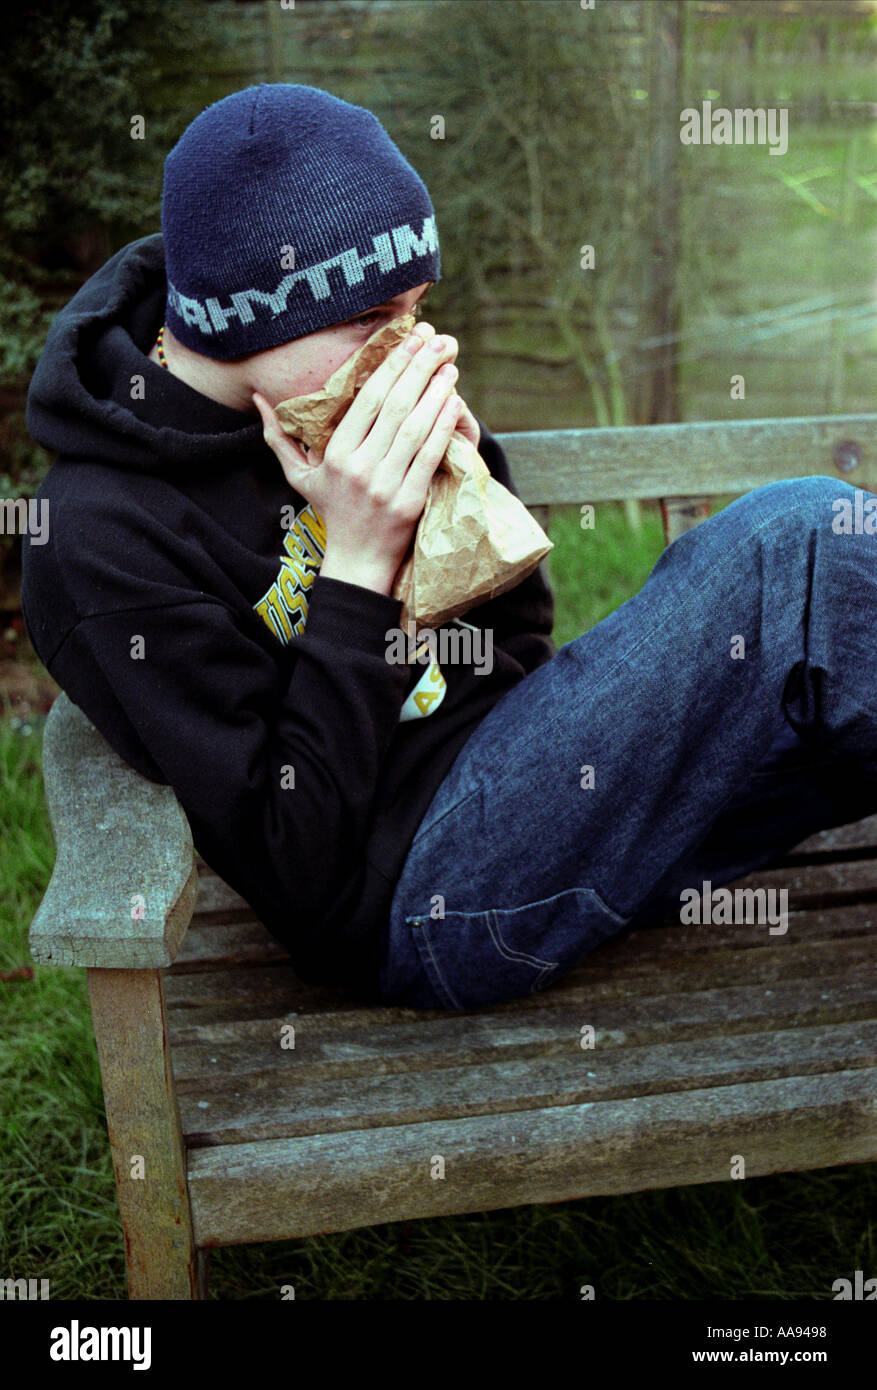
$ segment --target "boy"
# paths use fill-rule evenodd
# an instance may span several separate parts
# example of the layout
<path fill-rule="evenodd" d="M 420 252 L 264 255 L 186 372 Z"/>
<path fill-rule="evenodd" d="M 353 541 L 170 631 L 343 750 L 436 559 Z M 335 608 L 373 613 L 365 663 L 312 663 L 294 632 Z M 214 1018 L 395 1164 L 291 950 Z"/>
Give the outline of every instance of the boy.
<path fill-rule="evenodd" d="M 165 161 L 162 232 L 123 248 L 80 290 L 54 323 L 28 395 L 28 426 L 35 439 L 59 454 L 38 493 L 49 502 L 49 544 L 24 546 L 23 604 L 29 635 L 43 663 L 119 754 L 147 778 L 172 784 L 189 818 L 197 848 L 289 948 L 294 968 L 308 982 L 342 983 L 365 997 L 376 997 L 379 936 L 405 852 L 430 797 L 476 722 L 503 692 L 553 654 L 551 594 L 539 574 L 466 618 L 494 632 L 493 671 L 483 675 L 464 665 L 439 672 L 388 663 L 385 633 L 399 624 L 401 605 L 389 591 L 454 428 L 466 432 L 500 482 L 512 487 L 503 451 L 454 394 L 456 342 L 424 324 L 375 371 L 338 428 L 318 470 L 283 436 L 282 467 L 263 436 L 280 434 L 271 406 L 315 389 L 383 323 L 418 306 L 441 269 L 434 213 L 426 188 L 372 114 L 306 85 L 265 84 L 236 93 L 203 111 Z M 427 679 L 430 699 L 410 698 Z"/>
<path fill-rule="evenodd" d="M 29 633 L 44 664 L 127 762 L 175 788 L 203 857 L 252 904 L 306 981 L 343 984 L 360 999 L 456 1010 L 542 990 L 603 941 L 679 903 L 680 889 L 729 882 L 817 829 L 874 811 L 877 716 L 870 662 L 857 637 L 862 614 L 873 615 L 876 577 L 871 538 L 834 534 L 832 504 L 855 490 L 830 478 L 803 478 L 754 490 L 668 548 L 638 596 L 554 655 L 551 594 L 539 572 L 464 619 L 492 632 L 494 664 L 487 676 L 453 663 L 436 675 L 386 661 L 386 634 L 400 622 L 391 583 L 414 532 L 432 475 L 458 422 L 501 483 L 512 486 L 500 446 L 453 394 L 455 344 L 424 324 L 374 372 L 315 461 L 281 433 L 273 409 L 280 399 L 313 391 L 383 322 L 416 306 L 441 273 L 434 216 L 425 187 L 372 115 L 313 88 L 273 83 L 231 95 L 197 117 L 166 161 L 162 233 L 125 247 L 83 288 L 54 324 L 28 398 L 30 432 L 61 455 L 39 491 L 50 503 L 50 545 L 25 548 L 24 601 Z M 425 678 L 439 695 L 422 706 L 411 697 Z"/>

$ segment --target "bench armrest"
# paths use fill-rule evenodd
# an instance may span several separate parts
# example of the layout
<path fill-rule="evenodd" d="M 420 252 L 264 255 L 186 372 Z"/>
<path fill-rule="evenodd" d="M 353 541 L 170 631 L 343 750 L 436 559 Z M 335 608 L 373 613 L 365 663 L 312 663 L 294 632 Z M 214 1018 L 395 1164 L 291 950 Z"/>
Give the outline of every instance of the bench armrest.
<path fill-rule="evenodd" d="M 46 721 L 43 743 L 43 780 L 56 848 L 56 861 L 48 887 L 29 930 L 31 955 L 37 963 L 107 968 L 162 968 L 172 964 L 193 914 L 198 891 L 199 878 L 189 822 L 171 786 L 151 782 L 123 761 L 79 708 L 63 692 L 55 699 Z"/>

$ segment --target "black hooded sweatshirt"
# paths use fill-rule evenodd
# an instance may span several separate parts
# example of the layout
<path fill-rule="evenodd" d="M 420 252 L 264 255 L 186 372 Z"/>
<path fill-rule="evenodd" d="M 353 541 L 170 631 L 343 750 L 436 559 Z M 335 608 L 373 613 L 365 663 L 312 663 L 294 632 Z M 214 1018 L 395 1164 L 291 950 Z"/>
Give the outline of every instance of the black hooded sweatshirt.
<path fill-rule="evenodd" d="M 41 522 L 48 502 L 47 542 L 36 531 L 23 541 L 23 610 L 29 637 L 44 666 L 125 761 L 150 780 L 172 786 L 190 822 L 195 846 L 208 864 L 248 902 L 271 933 L 286 946 L 296 973 L 307 983 L 343 986 L 359 1000 L 377 1001 L 380 949 L 393 891 L 418 824 L 467 737 L 503 693 L 552 656 L 553 598 L 540 570 L 504 595 L 469 611 L 463 621 L 493 632 L 493 670 L 479 674 L 475 663 L 429 667 L 389 663 L 387 633 L 401 622 L 401 602 L 356 584 L 318 576 L 325 535 L 305 499 L 291 488 L 262 434 L 261 419 L 208 399 L 147 357 L 164 318 L 166 287 L 162 236 L 156 233 L 122 248 L 81 288 L 52 325 L 28 393 L 27 424 L 33 438 L 58 455 L 36 494 Z M 503 450 L 481 422 L 480 453 L 497 480 L 514 491 Z"/>

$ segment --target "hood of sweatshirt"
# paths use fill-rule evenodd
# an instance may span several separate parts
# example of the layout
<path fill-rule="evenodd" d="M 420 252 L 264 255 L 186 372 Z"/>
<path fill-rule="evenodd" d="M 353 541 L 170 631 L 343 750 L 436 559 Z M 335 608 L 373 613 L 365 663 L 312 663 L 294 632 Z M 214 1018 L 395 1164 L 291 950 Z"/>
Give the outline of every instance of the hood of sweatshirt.
<path fill-rule="evenodd" d="M 145 236 L 120 250 L 84 284 L 54 320 L 30 386 L 27 405 L 27 427 L 33 438 L 47 449 L 73 459 L 110 462 L 113 467 L 145 473 L 197 476 L 240 465 L 241 454 L 263 446 L 261 418 L 208 399 L 147 357 L 164 318 L 167 282 L 161 233 Z"/>

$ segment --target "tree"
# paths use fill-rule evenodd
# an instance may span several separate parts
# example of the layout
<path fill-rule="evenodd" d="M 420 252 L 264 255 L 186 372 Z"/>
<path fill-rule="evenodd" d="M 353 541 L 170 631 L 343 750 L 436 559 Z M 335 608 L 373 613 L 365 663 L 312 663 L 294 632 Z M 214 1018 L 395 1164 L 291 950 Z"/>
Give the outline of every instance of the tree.
<path fill-rule="evenodd" d="M 442 219 L 453 228 L 453 300 L 474 319 L 512 300 L 526 306 L 561 354 L 556 360 L 574 365 L 587 387 L 593 421 L 599 425 L 627 424 L 629 408 L 620 362 L 620 345 L 637 316 L 638 268 L 644 253 L 642 221 L 636 212 L 637 154 L 644 122 L 635 88 L 637 34 L 618 7 L 601 6 L 592 11 L 559 0 L 482 0 L 478 4 L 438 3 L 432 6 L 419 38 L 430 53 L 430 96 L 436 112 L 447 112 L 447 137 L 438 146 L 427 180 Z M 594 247 L 595 267 L 589 270 L 586 246 Z"/>
<path fill-rule="evenodd" d="M 25 385 L 40 355 L 52 318 L 82 282 L 109 256 L 111 248 L 155 228 L 159 220 L 163 156 L 176 135 L 179 73 L 196 50 L 202 63 L 221 34 L 211 10 L 165 0 L 31 0 L 25 7 L 7 6 L 0 17 L 0 122 L 6 138 L 0 157 L 0 444 L 0 499 L 33 494 L 48 466 L 48 455 L 27 436 L 24 418 Z M 11 552 L 20 549 L 20 537 L 0 536 L 0 577 Z M 172 83 L 165 79 L 169 70 L 177 69 Z"/>
<path fill-rule="evenodd" d="M 178 87 L 164 80 L 169 67 L 178 71 L 195 50 L 201 61 L 218 35 L 211 9 L 159 0 L 31 0 L 25 8 L 7 7 L 0 19 L 0 43 L 5 58 L 0 70 L 0 121 L 7 137 L 0 161 L 0 376 L 4 382 L 25 380 L 35 364 L 53 315 L 83 279 L 108 256 L 111 245 L 140 234 L 158 222 L 163 157 L 175 134 L 175 102 L 167 96 Z M 144 117 L 144 138 L 132 138 L 132 117 Z"/>

